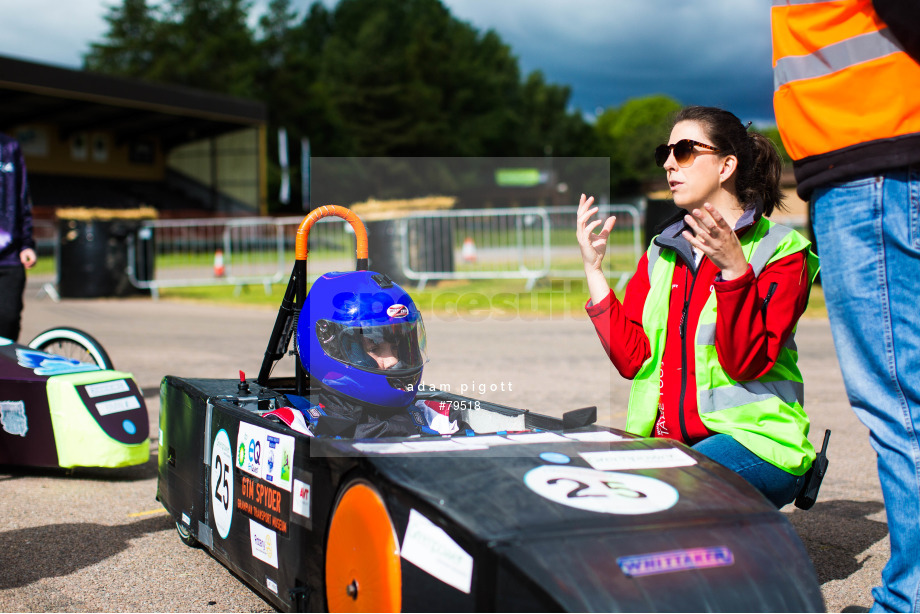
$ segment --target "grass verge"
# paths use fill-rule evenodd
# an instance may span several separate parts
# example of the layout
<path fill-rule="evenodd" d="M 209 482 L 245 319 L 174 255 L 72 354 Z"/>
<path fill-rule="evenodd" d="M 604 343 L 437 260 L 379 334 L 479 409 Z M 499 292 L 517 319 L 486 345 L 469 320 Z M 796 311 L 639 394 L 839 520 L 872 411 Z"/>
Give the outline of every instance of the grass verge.
<path fill-rule="evenodd" d="M 582 316 L 588 296 L 586 283 L 579 279 L 543 279 L 528 291 L 523 280 L 455 280 L 430 283 L 421 291 L 407 284 L 403 286 L 424 315 L 437 315 L 442 317 L 461 316 L 474 319 L 496 318 L 511 319 L 518 317 L 540 317 L 544 318 Z M 219 286 L 163 289 L 160 294 L 162 299 L 183 300 L 231 305 L 260 306 L 270 309 L 277 309 L 282 299 L 286 284 L 271 285 L 269 294 L 261 285 L 241 286 Z M 813 286 L 804 318 L 827 318 L 823 292 L 820 285 Z M 622 299 L 623 291 L 617 294 Z"/>

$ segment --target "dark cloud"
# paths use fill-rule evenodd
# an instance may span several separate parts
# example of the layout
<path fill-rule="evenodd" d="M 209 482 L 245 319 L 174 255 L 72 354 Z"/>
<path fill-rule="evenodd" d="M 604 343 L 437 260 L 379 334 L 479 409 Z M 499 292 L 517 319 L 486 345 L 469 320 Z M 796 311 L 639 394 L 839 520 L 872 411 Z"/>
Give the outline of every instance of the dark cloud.
<path fill-rule="evenodd" d="M 587 112 L 620 104 L 630 98 L 654 94 L 667 94 L 685 104 L 719 105 L 758 123 L 773 123 L 771 53 L 769 4 L 762 0 L 504 0 L 495 3 L 479 0 L 443 0 L 455 16 L 482 30 L 494 29 L 518 56 L 523 71 L 541 70 L 550 82 L 568 85 L 572 88 L 572 106 Z"/>
<path fill-rule="evenodd" d="M 483 31 L 493 28 L 513 50 L 524 74 L 541 69 L 548 81 L 572 87 L 571 106 L 592 114 L 596 109 L 619 105 L 629 98 L 666 93 L 684 104 L 705 104 L 725 107 L 744 119 L 762 123 L 773 123 L 769 3 L 765 0 L 442 0 L 454 16 Z M 8 6 L 0 23 L 0 54 L 77 67 L 92 41 L 99 40 L 107 28 L 102 17 L 113 0 L 32 0 Z M 269 0 L 254 0 L 253 24 Z M 302 14 L 313 0 L 294 0 L 293 4 Z M 335 0 L 323 0 L 331 7 Z"/>

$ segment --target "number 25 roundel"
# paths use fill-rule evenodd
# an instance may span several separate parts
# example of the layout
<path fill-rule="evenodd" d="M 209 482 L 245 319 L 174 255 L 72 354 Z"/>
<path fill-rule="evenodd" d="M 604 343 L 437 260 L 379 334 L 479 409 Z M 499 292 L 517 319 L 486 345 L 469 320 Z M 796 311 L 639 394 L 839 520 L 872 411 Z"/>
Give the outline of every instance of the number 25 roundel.
<path fill-rule="evenodd" d="M 524 484 L 538 495 L 560 504 L 592 512 L 625 515 L 649 514 L 666 510 L 675 505 L 679 498 L 678 491 L 670 485 L 655 478 L 632 474 L 601 471 L 580 467 L 546 465 L 529 470 L 524 477 Z"/>
<path fill-rule="evenodd" d="M 215 437 L 212 448 L 210 484 L 211 502 L 211 507 L 216 528 L 221 538 L 226 539 L 229 533 L 233 512 L 233 492 L 234 486 L 232 468 L 234 464 L 234 457 L 227 432 L 221 429 Z"/>

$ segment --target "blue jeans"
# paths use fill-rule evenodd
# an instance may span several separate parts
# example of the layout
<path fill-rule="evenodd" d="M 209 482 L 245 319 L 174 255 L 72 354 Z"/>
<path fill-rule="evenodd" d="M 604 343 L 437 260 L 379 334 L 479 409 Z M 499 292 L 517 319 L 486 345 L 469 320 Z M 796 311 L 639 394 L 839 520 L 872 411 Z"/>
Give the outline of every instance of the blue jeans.
<path fill-rule="evenodd" d="M 920 281 L 920 165 L 825 186 L 814 192 L 811 211 L 822 268 L 822 283 L 840 367 L 853 411 L 870 430 L 870 441 L 877 454 L 877 466 L 886 509 L 892 554 L 882 573 L 883 585 L 872 590 L 875 601 L 872 611 L 917 612 L 920 608 L 920 566 L 916 552 L 920 551 L 920 442 L 917 430 L 920 425 L 920 316 L 918 312 Z"/>
<path fill-rule="evenodd" d="M 755 487 L 778 508 L 793 501 L 804 481 L 804 476 L 796 476 L 781 469 L 762 459 L 726 434 L 717 434 L 704 439 L 691 447 L 697 451 L 737 473 Z"/>

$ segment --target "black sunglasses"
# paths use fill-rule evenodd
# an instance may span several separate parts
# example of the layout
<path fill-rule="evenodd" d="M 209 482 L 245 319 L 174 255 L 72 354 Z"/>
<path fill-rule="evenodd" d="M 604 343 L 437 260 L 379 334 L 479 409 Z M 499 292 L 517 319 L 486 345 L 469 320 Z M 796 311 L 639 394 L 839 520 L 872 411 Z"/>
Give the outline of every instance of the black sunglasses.
<path fill-rule="evenodd" d="M 697 153 L 694 149 L 695 146 L 700 147 L 716 152 L 721 151 L 717 148 L 694 140 L 687 139 L 683 139 L 671 145 L 667 145 L 663 144 L 658 146 L 655 151 L 655 162 L 659 167 L 663 167 L 669 156 L 672 149 L 674 154 L 675 159 L 679 166 L 684 167 L 690 166 L 693 162 Z"/>

